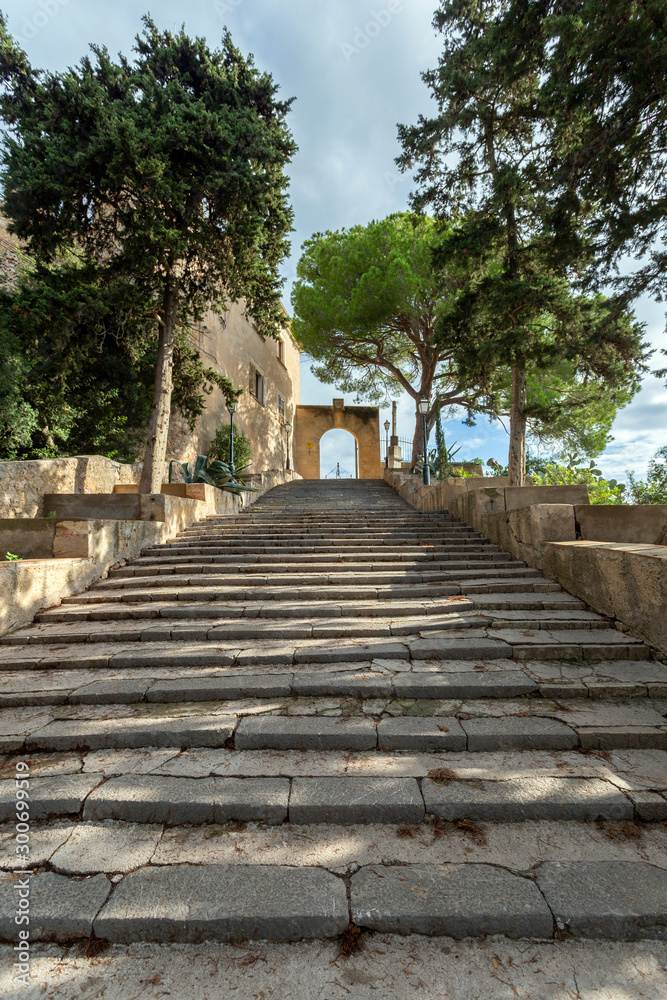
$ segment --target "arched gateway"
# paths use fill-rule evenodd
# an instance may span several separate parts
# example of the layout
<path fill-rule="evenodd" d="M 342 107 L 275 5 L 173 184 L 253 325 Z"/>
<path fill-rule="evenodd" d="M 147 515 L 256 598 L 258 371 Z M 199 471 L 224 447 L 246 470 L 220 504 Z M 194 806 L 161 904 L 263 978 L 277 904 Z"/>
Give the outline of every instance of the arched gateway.
<path fill-rule="evenodd" d="M 325 433 L 333 429 L 345 429 L 356 438 L 359 457 L 359 479 L 376 479 L 382 477 L 379 407 L 365 406 L 345 406 L 344 399 L 334 399 L 331 406 L 316 406 L 300 405 L 296 407 L 295 448 L 296 470 L 304 479 L 320 479 L 320 440 Z"/>

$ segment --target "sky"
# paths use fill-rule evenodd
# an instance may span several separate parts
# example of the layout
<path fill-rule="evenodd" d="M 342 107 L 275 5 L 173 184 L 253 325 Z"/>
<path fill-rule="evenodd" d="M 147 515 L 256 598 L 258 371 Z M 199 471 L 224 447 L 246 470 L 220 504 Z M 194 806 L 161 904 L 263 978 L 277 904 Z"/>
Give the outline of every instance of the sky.
<path fill-rule="evenodd" d="M 11 33 L 26 50 L 33 66 L 59 71 L 79 61 L 90 43 L 105 44 L 112 54 L 129 53 L 145 13 L 150 13 L 160 28 L 179 29 L 183 23 L 188 34 L 204 36 L 212 48 L 219 44 L 225 24 L 242 53 L 252 52 L 259 67 L 272 73 L 283 98 L 296 97 L 289 120 L 299 151 L 290 167 L 291 197 L 295 212 L 292 254 L 283 267 L 285 304 L 288 308 L 301 245 L 312 233 L 365 223 L 407 208 L 412 178 L 399 172 L 394 161 L 399 152 L 396 124 L 414 122 L 420 113 L 431 114 L 433 105 L 419 73 L 436 65 L 442 43 L 430 25 L 436 0 L 190 0 L 189 4 L 168 0 L 150 6 L 147 0 L 114 0 L 114 4 L 94 4 L 87 0 L 0 0 Z M 634 401 L 618 413 L 613 429 L 614 440 L 597 463 L 605 475 L 622 480 L 629 469 L 643 475 L 653 453 L 667 442 L 667 390 L 661 380 L 648 376 Z M 470 429 L 457 419 L 445 422 L 446 442 L 461 445 L 458 459 L 495 458 L 505 465 L 509 440 L 503 425 L 482 418 Z M 336 430 L 322 439 L 322 475 L 337 466 L 354 471 L 352 437 Z M 655 348 L 666 347 L 664 305 L 643 297 L 634 304 L 637 318 L 646 324 L 646 337 Z M 312 375 L 307 357 L 301 364 L 301 403 L 317 405 L 342 394 L 333 386 L 323 385 Z M 410 439 L 414 425 L 414 403 L 405 395 L 399 400 L 398 434 Z M 389 409 L 381 408 L 381 424 L 391 415 Z M 658 354 L 652 366 L 660 367 Z"/>

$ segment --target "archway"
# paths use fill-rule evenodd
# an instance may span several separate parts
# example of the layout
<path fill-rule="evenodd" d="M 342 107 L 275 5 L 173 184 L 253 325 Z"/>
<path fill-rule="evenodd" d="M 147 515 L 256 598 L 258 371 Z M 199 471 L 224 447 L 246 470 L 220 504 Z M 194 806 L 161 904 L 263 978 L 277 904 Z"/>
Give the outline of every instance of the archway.
<path fill-rule="evenodd" d="M 362 479 L 377 479 L 382 477 L 379 407 L 345 406 L 344 399 L 334 399 L 331 406 L 313 406 L 301 405 L 296 407 L 295 422 L 295 455 L 296 471 L 305 479 L 320 479 L 320 440 L 327 431 L 334 429 L 348 430 L 358 442 L 358 476 Z"/>
<path fill-rule="evenodd" d="M 347 429 L 335 428 L 324 433 L 320 439 L 320 478 L 358 478 L 358 444 L 356 438 Z"/>

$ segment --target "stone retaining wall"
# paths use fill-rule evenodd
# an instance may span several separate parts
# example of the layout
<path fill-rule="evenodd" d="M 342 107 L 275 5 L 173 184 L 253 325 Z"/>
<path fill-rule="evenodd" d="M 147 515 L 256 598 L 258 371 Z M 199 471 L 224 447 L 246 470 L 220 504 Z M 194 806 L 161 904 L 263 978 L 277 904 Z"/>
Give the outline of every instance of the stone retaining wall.
<path fill-rule="evenodd" d="M 143 549 L 167 541 L 194 522 L 216 514 L 234 514 L 241 510 L 245 501 L 205 485 L 203 501 L 164 494 L 140 496 L 136 494 L 52 495 L 46 499 L 47 509 L 55 511 L 55 517 L 0 519 L 0 560 L 7 550 L 23 558 L 19 561 L 0 561 L 0 635 L 19 626 L 29 624 L 40 610 L 59 604 L 63 597 L 79 593 L 108 574 L 109 569 L 120 562 L 137 557 Z M 261 474 L 257 493 L 248 494 L 251 504 L 275 486 L 301 477 L 295 472 L 278 471 Z M 226 508 L 222 511 L 217 508 L 220 503 Z"/>
<path fill-rule="evenodd" d="M 40 518 L 44 512 L 43 499 L 46 494 L 63 493 L 111 493 L 116 484 L 136 482 L 140 474 L 141 464 L 122 464 L 100 456 L 78 456 L 78 457 L 28 461 L 0 462 L 0 518 L 18 517 L 23 518 Z"/>

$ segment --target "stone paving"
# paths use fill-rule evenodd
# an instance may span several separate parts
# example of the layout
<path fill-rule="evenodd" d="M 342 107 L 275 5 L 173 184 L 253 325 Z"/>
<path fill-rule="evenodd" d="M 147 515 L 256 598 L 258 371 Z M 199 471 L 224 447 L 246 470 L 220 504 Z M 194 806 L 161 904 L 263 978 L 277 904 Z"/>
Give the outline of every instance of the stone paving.
<path fill-rule="evenodd" d="M 99 938 L 118 948 L 265 939 L 286 942 L 339 936 L 352 921 L 367 936 L 391 934 L 463 938 L 549 939 L 567 952 L 575 940 L 665 941 L 667 930 L 667 668 L 644 644 L 444 513 L 417 514 L 381 482 L 295 482 L 269 492 L 247 513 L 205 521 L 111 573 L 109 578 L 0 641 L 0 940 L 13 941 L 14 779 L 17 759 L 31 765 L 31 940 L 62 943 Z"/>

